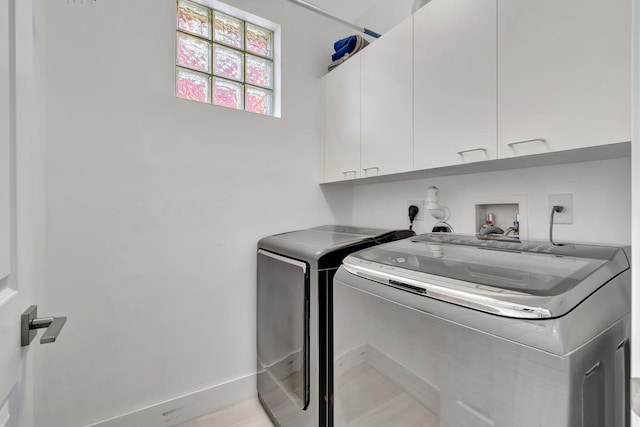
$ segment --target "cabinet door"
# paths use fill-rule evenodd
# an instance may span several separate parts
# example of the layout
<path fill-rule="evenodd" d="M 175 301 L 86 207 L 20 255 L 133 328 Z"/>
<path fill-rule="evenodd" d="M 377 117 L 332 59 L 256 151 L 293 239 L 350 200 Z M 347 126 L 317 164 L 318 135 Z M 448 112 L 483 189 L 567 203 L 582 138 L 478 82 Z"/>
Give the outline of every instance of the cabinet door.
<path fill-rule="evenodd" d="M 356 178 L 360 178 L 360 55 L 355 55 L 330 72 L 322 79 L 323 91 L 325 150 L 325 182 L 330 182 Z"/>
<path fill-rule="evenodd" d="M 415 169 L 424 169 L 492 159 L 496 159 L 496 0 L 433 0 L 414 14 L 414 63 L 414 122 L 415 142 L 414 161 Z"/>
<path fill-rule="evenodd" d="M 630 140 L 631 1 L 626 0 L 498 0 L 498 154 L 500 158 L 593 146 Z"/>
<path fill-rule="evenodd" d="M 413 166 L 412 93 L 413 89 L 412 66 L 412 43 L 413 21 L 411 17 L 375 41 L 360 53 L 362 62 L 361 75 L 361 167 L 362 177 L 381 175 L 411 171 Z"/>

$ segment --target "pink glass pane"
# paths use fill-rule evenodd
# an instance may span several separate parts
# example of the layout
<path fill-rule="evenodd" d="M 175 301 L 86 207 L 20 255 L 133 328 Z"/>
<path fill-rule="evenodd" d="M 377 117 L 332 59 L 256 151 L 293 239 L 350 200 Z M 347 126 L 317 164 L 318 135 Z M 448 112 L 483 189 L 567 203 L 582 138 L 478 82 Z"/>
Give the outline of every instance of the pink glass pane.
<path fill-rule="evenodd" d="M 177 69 L 176 76 L 176 96 L 179 98 L 189 99 L 201 102 L 209 102 L 210 84 L 210 77 L 180 69 Z"/>
<path fill-rule="evenodd" d="M 177 33 L 177 64 L 183 66 L 206 72 L 210 72 L 211 54 L 211 48 L 210 43 L 181 33 Z"/>
<path fill-rule="evenodd" d="M 246 30 L 246 50 L 253 53 L 271 58 L 273 55 L 273 32 L 247 23 Z"/>
<path fill-rule="evenodd" d="M 242 93 L 242 84 L 222 79 L 214 78 L 214 104 L 236 109 L 242 109 L 243 104 Z"/>
<path fill-rule="evenodd" d="M 272 92 L 268 90 L 246 86 L 245 99 L 246 111 L 267 115 L 272 115 Z"/>
<path fill-rule="evenodd" d="M 246 70 L 245 81 L 248 83 L 271 88 L 272 86 L 273 65 L 271 61 L 253 56 L 247 54 L 246 59 Z"/>
<path fill-rule="evenodd" d="M 243 21 L 215 12 L 214 13 L 214 40 L 239 49 L 243 49 Z"/>
<path fill-rule="evenodd" d="M 205 7 L 200 6 L 190 2 L 181 0 L 178 2 L 177 23 L 177 27 L 182 30 L 210 39 L 211 37 L 211 26 L 210 22 L 211 10 Z"/>
<path fill-rule="evenodd" d="M 237 80 L 242 80 L 243 66 L 243 57 L 242 53 L 218 45 L 214 45 L 214 74 L 225 77 Z"/>

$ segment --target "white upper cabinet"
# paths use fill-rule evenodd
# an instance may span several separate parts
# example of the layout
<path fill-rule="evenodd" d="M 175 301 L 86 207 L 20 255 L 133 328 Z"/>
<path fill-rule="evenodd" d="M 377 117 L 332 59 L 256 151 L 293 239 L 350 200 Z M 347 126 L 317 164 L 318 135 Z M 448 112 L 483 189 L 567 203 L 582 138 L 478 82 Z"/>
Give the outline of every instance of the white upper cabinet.
<path fill-rule="evenodd" d="M 360 53 L 361 62 L 361 177 L 366 177 L 410 171 L 413 167 L 413 107 L 412 103 L 413 81 L 412 41 L 413 37 L 413 20 L 411 17 L 406 20 L 372 43 Z"/>
<path fill-rule="evenodd" d="M 322 78 L 325 144 L 325 182 L 331 182 L 352 179 L 361 177 L 360 166 L 360 55 L 358 54 L 346 61 Z"/>
<path fill-rule="evenodd" d="M 414 162 L 416 170 L 494 159 L 497 155 L 496 114 L 496 0 L 433 0 L 414 14 L 414 136 L 415 141 Z"/>
<path fill-rule="evenodd" d="M 549 153 L 534 159 L 557 159 L 557 152 L 631 141 L 631 2 L 626 0 L 432 0 L 413 15 L 323 78 L 325 126 L 325 183 L 473 163 L 479 167 L 482 161 Z M 592 150 L 583 150 L 569 155 L 578 156 Z"/>
<path fill-rule="evenodd" d="M 498 0 L 498 157 L 502 158 L 572 149 L 626 141 L 630 140 L 631 1 L 627 0 Z"/>

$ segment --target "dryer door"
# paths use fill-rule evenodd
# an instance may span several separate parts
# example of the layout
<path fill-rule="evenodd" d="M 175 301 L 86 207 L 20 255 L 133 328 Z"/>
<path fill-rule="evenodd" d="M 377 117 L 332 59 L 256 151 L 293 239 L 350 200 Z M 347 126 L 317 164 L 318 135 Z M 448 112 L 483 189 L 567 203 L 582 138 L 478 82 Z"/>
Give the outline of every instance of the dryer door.
<path fill-rule="evenodd" d="M 257 341 L 258 363 L 258 393 L 264 396 L 281 390 L 300 409 L 307 409 L 309 402 L 309 308 L 310 269 L 307 263 L 260 249 L 258 253 L 257 292 Z"/>

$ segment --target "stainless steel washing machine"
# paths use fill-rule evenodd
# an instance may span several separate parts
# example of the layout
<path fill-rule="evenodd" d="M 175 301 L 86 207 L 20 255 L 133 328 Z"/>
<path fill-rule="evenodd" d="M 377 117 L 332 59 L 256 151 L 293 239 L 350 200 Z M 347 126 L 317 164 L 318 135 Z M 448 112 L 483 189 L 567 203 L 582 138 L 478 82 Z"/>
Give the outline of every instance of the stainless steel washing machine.
<path fill-rule="evenodd" d="M 360 251 L 346 257 L 334 280 L 334 393 L 332 398 L 334 417 L 328 424 L 337 426 L 516 427 L 629 427 L 630 266 L 628 248 L 571 244 L 558 247 L 545 242 L 504 241 L 438 233 L 424 235 Z"/>
<path fill-rule="evenodd" d="M 275 425 L 283 427 L 325 426 L 327 422 L 327 384 L 332 359 L 332 309 L 331 305 L 333 277 L 345 256 L 354 251 L 416 235 L 413 231 L 405 230 L 396 231 L 339 226 L 322 226 L 310 229 L 290 232 L 264 238 L 259 241 L 257 259 L 257 387 L 259 399 Z"/>

